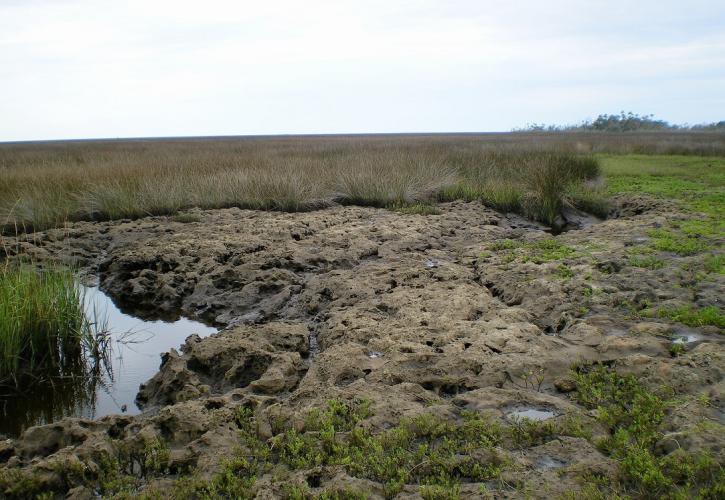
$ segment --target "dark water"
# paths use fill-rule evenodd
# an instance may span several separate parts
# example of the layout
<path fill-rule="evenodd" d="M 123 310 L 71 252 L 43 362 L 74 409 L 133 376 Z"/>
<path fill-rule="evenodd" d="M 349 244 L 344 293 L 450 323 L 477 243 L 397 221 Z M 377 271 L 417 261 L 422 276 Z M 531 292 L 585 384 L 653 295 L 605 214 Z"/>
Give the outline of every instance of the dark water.
<path fill-rule="evenodd" d="M 140 411 L 134 401 L 140 384 L 144 383 L 158 371 L 161 353 L 180 346 L 188 336 L 194 333 L 204 336 L 217 332 L 215 328 L 184 318 L 173 322 L 157 321 L 145 321 L 123 313 L 114 305 L 110 298 L 96 287 L 83 287 L 86 311 L 90 318 L 96 318 L 110 334 L 110 349 L 107 364 L 100 364 L 95 371 L 85 367 L 76 374 L 28 389 L 18 394 L 0 399 L 0 434 L 15 436 L 32 425 L 51 422 L 67 416 L 93 418 L 116 413 L 136 414 Z"/>

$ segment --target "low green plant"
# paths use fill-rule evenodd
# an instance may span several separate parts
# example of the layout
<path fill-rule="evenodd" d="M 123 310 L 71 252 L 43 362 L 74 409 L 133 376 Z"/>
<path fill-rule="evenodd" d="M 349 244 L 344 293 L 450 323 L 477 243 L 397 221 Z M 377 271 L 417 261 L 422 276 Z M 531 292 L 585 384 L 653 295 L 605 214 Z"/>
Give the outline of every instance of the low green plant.
<path fill-rule="evenodd" d="M 501 255 L 502 260 L 506 263 L 519 259 L 523 262 L 532 262 L 538 264 L 561 260 L 576 256 L 577 252 L 574 248 L 567 245 L 556 238 L 544 238 L 532 242 L 528 242 L 506 239 L 497 240 L 488 247 L 489 251 L 496 252 Z M 562 264 L 557 269 L 556 274 L 563 273 L 559 276 L 566 279 L 568 266 Z"/>
<path fill-rule="evenodd" d="M 676 357 L 680 356 L 686 352 L 685 348 L 683 344 L 681 343 L 676 343 L 674 342 L 670 344 L 669 352 L 672 357 Z"/>
<path fill-rule="evenodd" d="M 648 235 L 652 238 L 651 246 L 658 251 L 671 252 L 681 256 L 688 256 L 700 253 L 710 248 L 710 244 L 702 238 L 670 230 L 660 229 L 648 231 Z"/>
<path fill-rule="evenodd" d="M 714 255 L 708 255 L 705 259 L 703 265 L 706 272 L 710 273 L 721 274 L 725 274 L 725 255 L 721 254 Z"/>
<path fill-rule="evenodd" d="M 441 215 L 441 210 L 437 206 L 427 203 L 415 203 L 407 204 L 397 203 L 388 207 L 389 209 L 402 214 L 411 215 Z"/>
<path fill-rule="evenodd" d="M 725 328 L 725 314 L 715 305 L 701 308 L 697 308 L 692 306 L 670 307 L 660 307 L 655 310 L 648 311 L 648 316 L 654 316 L 693 327 L 710 326 L 715 326 L 721 328 Z"/>
<path fill-rule="evenodd" d="M 573 270 L 568 266 L 564 264 L 561 264 L 556 268 L 555 273 L 559 278 L 564 279 L 568 279 L 572 278 L 575 274 Z"/>
<path fill-rule="evenodd" d="M 502 240 L 497 240 L 492 244 L 488 247 L 491 251 L 498 252 L 502 250 L 510 250 L 518 248 L 523 244 L 518 241 L 507 239 L 500 239 Z"/>
<path fill-rule="evenodd" d="M 511 421 L 511 425 L 506 428 L 506 434 L 515 448 L 526 448 L 540 445 L 552 440 L 559 436 L 566 436 L 591 438 L 591 431 L 585 427 L 580 417 L 576 416 L 567 416 L 562 422 L 551 419 L 541 421 L 524 418 L 517 418 Z"/>
<path fill-rule="evenodd" d="M 634 267 L 644 268 L 652 270 L 662 269 L 665 265 L 665 263 L 662 259 L 649 255 L 640 256 L 638 255 L 631 255 L 628 261 L 628 265 Z"/>
<path fill-rule="evenodd" d="M 633 376 L 623 376 L 601 365 L 584 365 L 577 368 L 573 374 L 577 389 L 574 397 L 581 404 L 588 408 L 596 410 L 597 418 L 609 431 L 609 436 L 598 443 L 600 449 L 618 461 L 621 476 L 620 480 L 591 483 L 589 487 L 608 498 L 632 496 L 645 499 L 666 498 L 687 498 L 693 493 L 707 496 L 710 492 L 723 491 L 724 486 L 722 468 L 707 453 L 691 454 L 681 449 L 664 456 L 655 455 L 655 444 L 664 436 L 661 427 L 669 403 L 665 396 L 656 394 L 646 388 Z"/>
<path fill-rule="evenodd" d="M 577 253 L 575 249 L 563 243 L 559 240 L 555 238 L 543 238 L 525 246 L 529 251 L 523 258 L 523 262 L 533 262 L 537 264 L 560 260 L 574 256 Z"/>

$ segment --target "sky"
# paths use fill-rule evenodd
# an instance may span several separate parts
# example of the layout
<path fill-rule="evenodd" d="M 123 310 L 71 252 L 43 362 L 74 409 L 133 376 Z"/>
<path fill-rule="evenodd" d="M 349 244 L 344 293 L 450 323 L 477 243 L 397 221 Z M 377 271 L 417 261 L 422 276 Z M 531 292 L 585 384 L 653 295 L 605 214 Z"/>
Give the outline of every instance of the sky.
<path fill-rule="evenodd" d="M 675 123 L 698 123 L 725 120 L 725 0 L 560 1 L 556 0 L 452 0 L 218 1 L 0 0 L 0 141 L 83 138 L 342 133 L 505 131 L 531 123 L 568 124 L 623 110 L 655 116 Z"/>

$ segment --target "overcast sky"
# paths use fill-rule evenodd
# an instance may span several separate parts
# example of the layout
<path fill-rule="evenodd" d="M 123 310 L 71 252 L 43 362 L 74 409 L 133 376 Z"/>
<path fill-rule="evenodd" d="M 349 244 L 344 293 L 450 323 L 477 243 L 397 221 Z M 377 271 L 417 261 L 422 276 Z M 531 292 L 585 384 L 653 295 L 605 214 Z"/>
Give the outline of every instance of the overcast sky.
<path fill-rule="evenodd" d="M 725 0 L 458 1 L 454 0 L 212 1 L 0 0 L 0 141 L 69 138 L 307 133 L 503 131 L 532 122 L 571 123 L 622 110 L 650 113 L 673 122 L 699 123 L 725 119 Z"/>

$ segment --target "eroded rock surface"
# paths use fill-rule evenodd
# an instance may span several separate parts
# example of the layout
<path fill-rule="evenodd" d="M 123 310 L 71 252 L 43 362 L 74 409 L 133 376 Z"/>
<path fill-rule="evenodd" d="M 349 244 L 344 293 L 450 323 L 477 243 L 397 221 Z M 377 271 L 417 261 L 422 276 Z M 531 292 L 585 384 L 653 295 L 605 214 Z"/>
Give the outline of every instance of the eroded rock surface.
<path fill-rule="evenodd" d="M 158 436 L 171 446 L 170 472 L 195 468 L 208 476 L 239 447 L 234 415 L 239 406 L 255 409 L 261 437 L 273 437 L 280 417 L 301 421 L 305 409 L 322 406 L 329 399 L 371 401 L 371 416 L 364 425 L 383 431 L 406 417 L 433 412 L 455 419 L 461 410 L 483 411 L 504 424 L 513 408 L 535 408 L 552 412 L 555 419 L 586 412 L 568 397 L 575 388 L 568 372 L 575 362 L 598 362 L 635 375 L 651 388 L 667 383 L 682 399 L 706 394 L 708 405 L 686 404 L 668 414 L 672 432 L 658 445 L 665 453 L 677 447 L 708 450 L 719 462 L 725 457 L 722 434 L 696 427 L 704 421 L 723 424 L 723 336 L 717 327 L 694 328 L 698 338 L 677 357 L 671 355 L 672 335 L 680 326 L 637 314 L 652 305 L 718 306 L 724 290 L 721 274 L 693 281 L 703 256 L 666 255 L 667 266 L 648 270 L 628 264 L 631 247 L 648 246 L 648 231 L 682 215 L 671 206 L 639 199 L 622 204 L 615 218 L 556 236 L 474 203 L 444 203 L 441 215 L 417 216 L 370 208 L 339 207 L 308 213 L 287 214 L 238 210 L 198 211 L 200 222 L 180 223 L 161 217 L 108 223 L 81 223 L 35 235 L 23 248 L 40 259 L 58 256 L 100 276 L 100 286 L 122 306 L 138 314 L 184 314 L 210 320 L 227 328 L 207 338 L 190 337 L 180 352 L 165 353 L 158 374 L 142 387 L 137 400 L 149 411 L 137 417 L 113 416 L 94 421 L 71 419 L 27 430 L 21 438 L 0 443 L 0 459 L 6 469 L 36 468 L 48 484 L 68 491 L 79 486 L 59 477 L 52 465 L 59 461 L 76 460 L 93 469 L 103 453 Z M 512 462 L 506 484 L 528 483 L 527 493 L 546 498 L 578 489 L 581 472 L 611 469 L 614 464 L 584 438 L 562 437 L 506 455 Z M 311 490 L 348 484 L 382 496 L 381 486 L 334 469 L 321 471 Z M 272 478 L 263 476 L 256 485 L 259 499 L 277 495 Z M 517 498 L 524 493 L 489 484 L 497 496 Z M 399 498 L 416 497 L 419 487 L 408 484 Z M 464 484 L 460 494 L 476 494 L 482 485 Z"/>

